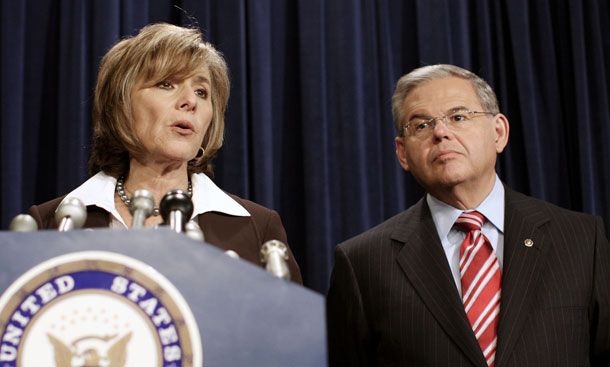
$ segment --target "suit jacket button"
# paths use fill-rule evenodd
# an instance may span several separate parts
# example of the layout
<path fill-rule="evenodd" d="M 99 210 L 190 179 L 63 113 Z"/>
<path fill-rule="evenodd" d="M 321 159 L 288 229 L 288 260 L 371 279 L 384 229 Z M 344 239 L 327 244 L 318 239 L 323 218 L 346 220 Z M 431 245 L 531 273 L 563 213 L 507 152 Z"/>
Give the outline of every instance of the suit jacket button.
<path fill-rule="evenodd" d="M 524 241 L 524 245 L 527 247 L 532 247 L 534 243 L 533 240 L 529 239 L 527 239 Z"/>

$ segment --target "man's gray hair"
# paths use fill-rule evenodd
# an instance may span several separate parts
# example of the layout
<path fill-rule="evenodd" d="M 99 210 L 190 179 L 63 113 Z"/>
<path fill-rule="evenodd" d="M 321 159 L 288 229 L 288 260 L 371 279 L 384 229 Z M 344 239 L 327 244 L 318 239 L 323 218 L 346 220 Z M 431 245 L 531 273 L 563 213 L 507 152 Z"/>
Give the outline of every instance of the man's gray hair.
<path fill-rule="evenodd" d="M 418 68 L 401 77 L 397 83 L 392 99 L 392 110 L 395 128 L 398 136 L 403 136 L 404 117 L 404 102 L 410 92 L 416 87 L 426 82 L 441 78 L 452 77 L 457 77 L 462 78 L 471 82 L 485 111 L 496 114 L 500 112 L 497 97 L 493 90 L 486 81 L 477 75 L 467 70 L 453 65 L 445 64 L 438 64 Z"/>

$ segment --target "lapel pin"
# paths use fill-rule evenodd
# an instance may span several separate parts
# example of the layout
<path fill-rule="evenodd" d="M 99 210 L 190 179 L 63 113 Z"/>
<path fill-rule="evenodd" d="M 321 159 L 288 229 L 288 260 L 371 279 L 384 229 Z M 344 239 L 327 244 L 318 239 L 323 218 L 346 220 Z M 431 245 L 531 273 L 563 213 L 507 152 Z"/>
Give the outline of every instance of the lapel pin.
<path fill-rule="evenodd" d="M 525 239 L 527 240 L 524 240 L 524 245 L 527 247 L 532 247 L 534 243 L 533 240 L 529 239 Z"/>

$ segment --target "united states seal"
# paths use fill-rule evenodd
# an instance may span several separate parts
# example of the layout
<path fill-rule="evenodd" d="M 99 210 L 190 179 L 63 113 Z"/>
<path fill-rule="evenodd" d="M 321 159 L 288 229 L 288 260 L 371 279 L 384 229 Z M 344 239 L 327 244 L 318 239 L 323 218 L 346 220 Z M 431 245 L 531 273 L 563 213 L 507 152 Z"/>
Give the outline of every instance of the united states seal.
<path fill-rule="evenodd" d="M 139 260 L 120 254 L 101 251 L 84 251 L 59 256 L 48 260 L 34 267 L 15 280 L 0 297 L 0 367 L 38 367 L 42 366 L 59 367 L 199 367 L 203 365 L 203 359 L 200 334 L 192 312 L 177 288 L 159 272 Z"/>

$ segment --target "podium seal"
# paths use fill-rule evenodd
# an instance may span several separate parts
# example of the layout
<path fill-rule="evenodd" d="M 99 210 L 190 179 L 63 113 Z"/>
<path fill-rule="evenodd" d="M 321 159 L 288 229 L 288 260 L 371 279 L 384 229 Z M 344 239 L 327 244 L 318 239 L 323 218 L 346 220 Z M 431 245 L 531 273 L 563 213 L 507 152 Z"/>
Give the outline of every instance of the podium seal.
<path fill-rule="evenodd" d="M 0 367 L 202 367 L 203 359 L 200 334 L 194 316 L 181 294 L 164 276 L 148 265 L 127 256 L 103 251 L 86 251 L 63 255 L 48 260 L 34 267 L 18 278 L 0 297 Z"/>

